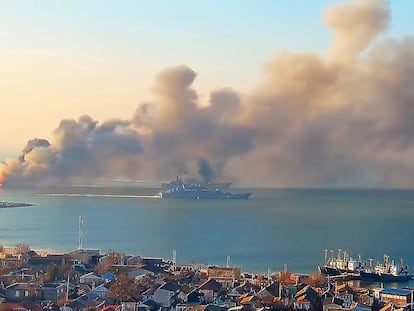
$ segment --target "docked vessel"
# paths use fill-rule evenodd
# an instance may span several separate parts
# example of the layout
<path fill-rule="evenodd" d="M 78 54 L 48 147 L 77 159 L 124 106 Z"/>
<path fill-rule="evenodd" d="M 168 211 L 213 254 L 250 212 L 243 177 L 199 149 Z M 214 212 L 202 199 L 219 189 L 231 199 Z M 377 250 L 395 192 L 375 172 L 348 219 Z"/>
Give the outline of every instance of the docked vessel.
<path fill-rule="evenodd" d="M 319 271 L 323 274 L 329 276 L 337 276 L 348 273 L 349 274 L 357 274 L 364 269 L 363 264 L 360 257 L 356 260 L 349 256 L 347 252 L 339 248 L 338 252 L 337 257 L 334 256 L 334 252 L 330 250 L 330 254 L 328 256 L 328 250 L 325 250 L 325 260 L 324 265 L 318 267 Z"/>
<path fill-rule="evenodd" d="M 325 249 L 325 260 L 324 265 L 318 267 L 321 273 L 327 276 L 334 277 L 347 277 L 353 279 L 357 279 L 368 282 L 404 282 L 413 279 L 413 275 L 408 273 L 408 266 L 403 264 L 403 260 L 398 266 L 394 261 L 390 261 L 389 256 L 385 253 L 383 263 L 377 263 L 374 267 L 372 258 L 369 260 L 369 264 L 362 262 L 360 256 L 355 260 L 345 251 L 340 250 L 339 248 L 337 257 L 334 256 L 334 252 L 330 250 L 330 255 L 328 255 L 328 251 Z"/>
<path fill-rule="evenodd" d="M 375 267 L 363 270 L 360 273 L 360 277 L 361 281 L 376 282 L 402 282 L 407 281 L 413 279 L 413 275 L 408 273 L 408 266 L 403 264 L 403 261 L 401 260 L 400 264 L 395 264 L 394 260 L 390 261 L 389 256 L 385 253 L 383 263 L 378 263 Z"/>
<path fill-rule="evenodd" d="M 211 186 L 207 186 L 202 184 L 194 183 L 185 183 L 177 177 L 177 181 L 165 183 L 162 185 L 167 188 L 159 193 L 160 198 L 188 199 L 192 199 L 196 200 L 201 199 L 248 199 L 252 194 L 251 192 L 235 193 L 226 192 L 219 188 L 215 188 Z M 227 188 L 229 184 L 225 183 L 226 187 Z"/>

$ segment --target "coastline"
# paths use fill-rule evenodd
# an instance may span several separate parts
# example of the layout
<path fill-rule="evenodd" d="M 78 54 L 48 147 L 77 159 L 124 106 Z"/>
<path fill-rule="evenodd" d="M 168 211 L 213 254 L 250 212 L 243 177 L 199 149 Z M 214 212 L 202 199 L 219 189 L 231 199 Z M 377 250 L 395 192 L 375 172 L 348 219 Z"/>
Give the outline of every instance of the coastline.
<path fill-rule="evenodd" d="M 10 208 L 21 207 L 25 207 L 34 206 L 34 204 L 25 202 L 20 202 L 4 201 L 0 201 L 0 209 L 3 208 Z"/>

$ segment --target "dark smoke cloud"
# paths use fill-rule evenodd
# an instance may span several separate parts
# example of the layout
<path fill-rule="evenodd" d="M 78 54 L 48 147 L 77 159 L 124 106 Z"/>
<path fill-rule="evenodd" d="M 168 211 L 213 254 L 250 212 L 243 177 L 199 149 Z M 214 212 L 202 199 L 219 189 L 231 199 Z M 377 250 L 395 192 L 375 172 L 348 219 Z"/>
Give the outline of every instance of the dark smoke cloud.
<path fill-rule="evenodd" d="M 205 159 L 203 158 L 198 161 L 198 172 L 199 174 L 203 179 L 205 183 L 209 183 L 209 182 L 213 181 L 214 175 L 213 169 L 211 168 L 210 163 Z"/>
<path fill-rule="evenodd" d="M 24 162 L 25 159 L 24 156 L 29 153 L 35 148 L 42 147 L 46 147 L 44 148 L 50 147 L 50 145 L 49 141 L 45 139 L 40 139 L 36 138 L 28 141 L 26 145 L 22 151 L 22 153 L 19 157 L 20 162 Z"/>
<path fill-rule="evenodd" d="M 70 183 L 77 177 L 101 178 L 166 179 L 179 175 L 194 177 L 200 174 L 207 180 L 226 179 L 248 185 L 273 186 L 345 186 L 414 187 L 414 89 L 411 85 L 414 80 L 414 37 L 409 37 L 399 40 L 381 37 L 390 21 L 390 13 L 386 2 L 379 0 L 358 0 L 331 6 L 326 11 L 323 18 L 333 35 L 333 43 L 326 56 L 313 53 L 297 53 L 290 51 L 279 51 L 264 65 L 265 79 L 254 91 L 242 94 L 228 87 L 211 92 L 208 106 L 200 106 L 197 92 L 191 87 L 197 74 L 185 65 L 164 69 L 155 78 L 153 100 L 140 104 L 129 121 L 115 119 L 100 123 L 85 115 L 78 120 L 62 120 L 50 141 L 36 139 L 29 142 L 19 160 L 9 160 L 0 166 L 0 183 L 17 186 L 42 181 L 46 183 Z"/>

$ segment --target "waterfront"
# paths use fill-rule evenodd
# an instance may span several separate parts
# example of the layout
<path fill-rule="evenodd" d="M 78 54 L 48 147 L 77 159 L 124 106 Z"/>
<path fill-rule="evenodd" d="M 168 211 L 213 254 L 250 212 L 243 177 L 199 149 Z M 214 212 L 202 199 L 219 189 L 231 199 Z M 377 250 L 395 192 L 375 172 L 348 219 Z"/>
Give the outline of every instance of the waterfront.
<path fill-rule="evenodd" d="M 414 229 L 411 222 L 414 217 L 414 191 L 392 190 L 278 190 L 255 189 L 252 199 L 237 201 L 209 201 L 165 200 L 150 197 L 157 191 L 153 189 L 113 188 L 77 188 L 40 194 L 25 192 L 14 193 L 5 191 L 1 194 L 2 200 L 32 202 L 36 207 L 5 209 L 0 210 L 0 241 L 5 245 L 13 245 L 23 241 L 33 248 L 46 248 L 68 251 L 78 247 L 78 219 L 81 214 L 84 218 L 84 246 L 105 251 L 112 249 L 139 255 L 171 258 L 173 248 L 177 249 L 178 261 L 204 260 L 209 264 L 225 265 L 227 256 L 231 256 L 231 263 L 240 266 L 246 271 L 282 270 L 286 263 L 289 269 L 299 273 L 314 272 L 323 261 L 324 249 L 345 249 L 354 256 L 360 254 L 365 258 L 381 259 L 385 251 L 394 259 L 404 258 L 409 266 L 414 267 L 414 253 L 410 247 Z"/>

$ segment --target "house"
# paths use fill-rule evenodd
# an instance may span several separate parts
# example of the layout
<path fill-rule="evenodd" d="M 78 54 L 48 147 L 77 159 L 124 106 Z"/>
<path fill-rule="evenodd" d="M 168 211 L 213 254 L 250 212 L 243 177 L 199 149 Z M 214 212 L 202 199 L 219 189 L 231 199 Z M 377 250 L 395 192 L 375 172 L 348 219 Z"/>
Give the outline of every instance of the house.
<path fill-rule="evenodd" d="M 379 292 L 379 296 L 381 301 L 385 302 L 392 303 L 399 307 L 404 307 L 408 306 L 411 302 L 412 291 L 407 289 L 393 288 L 385 288 Z"/>
<path fill-rule="evenodd" d="M 354 292 L 352 288 L 346 284 L 335 285 L 335 298 L 342 300 L 342 307 L 346 308 L 350 308 L 350 307 L 354 300 L 353 299 Z"/>
<path fill-rule="evenodd" d="M 199 292 L 203 294 L 203 302 L 207 304 L 210 303 L 214 302 L 218 297 L 218 295 L 222 287 L 222 284 L 214 279 L 210 279 L 205 282 L 198 288 Z"/>
<path fill-rule="evenodd" d="M 146 275 L 147 273 L 148 272 L 143 269 L 140 268 L 132 270 L 127 273 L 127 278 L 132 280 L 136 280 Z"/>
<path fill-rule="evenodd" d="M 137 302 L 122 302 L 121 305 L 121 311 L 138 311 L 138 306 L 141 304 Z M 142 305 L 140 311 L 141 311 L 147 307 L 149 306 L 145 305 L 145 307 Z M 147 311 L 146 309 L 145 311 Z"/>
<path fill-rule="evenodd" d="M 99 275 L 94 272 L 91 272 L 81 276 L 79 279 L 79 283 L 83 284 L 87 284 L 92 286 L 92 288 L 99 285 L 103 283 L 103 280 L 100 275 Z"/>
<path fill-rule="evenodd" d="M 142 299 L 143 301 L 148 300 L 154 300 L 154 294 L 155 290 L 154 287 L 151 287 L 149 288 L 142 293 Z"/>
<path fill-rule="evenodd" d="M 206 307 L 206 305 L 194 304 L 196 305 L 182 304 L 177 304 L 175 311 L 204 311 Z"/>
<path fill-rule="evenodd" d="M 51 283 L 44 283 L 41 289 L 41 298 L 42 300 L 46 300 L 54 303 L 61 300 L 65 298 L 67 289 L 67 284 L 65 283 L 60 283 L 55 282 Z"/>
<path fill-rule="evenodd" d="M 294 309 L 299 310 L 309 310 L 311 307 L 311 302 L 305 299 L 301 299 L 303 300 L 296 300 L 294 303 Z"/>
<path fill-rule="evenodd" d="M 146 299 L 148 300 L 143 300 L 143 303 L 148 306 L 149 306 L 150 309 L 148 310 L 153 311 L 158 311 L 160 309 L 160 305 L 153 300 L 151 299 Z"/>
<path fill-rule="evenodd" d="M 337 298 L 331 297 L 330 298 L 326 298 L 323 302 L 323 311 L 329 311 L 344 310 L 343 306 L 343 300 Z"/>
<path fill-rule="evenodd" d="M 265 305 L 272 305 L 274 301 L 275 297 L 279 297 L 280 285 L 275 282 L 274 282 L 268 286 L 263 288 L 257 293 L 257 297 L 259 297 Z"/>
<path fill-rule="evenodd" d="M 176 283 L 172 282 L 168 282 L 157 288 L 154 293 L 154 298 L 155 302 L 159 303 L 162 307 L 170 307 L 172 306 L 181 290 L 181 286 Z"/>
<path fill-rule="evenodd" d="M 99 297 L 102 298 L 106 298 L 107 294 L 109 291 L 109 289 L 105 286 L 102 284 L 94 288 L 94 289 L 90 292 L 95 294 Z"/>
<path fill-rule="evenodd" d="M 192 304 L 196 305 L 202 303 L 204 300 L 204 294 L 199 291 L 198 289 L 194 289 L 194 290 L 187 294 L 187 296 L 185 300 L 188 304 Z"/>
<path fill-rule="evenodd" d="M 39 288 L 35 285 L 30 283 L 15 283 L 13 284 L 8 286 L 5 290 L 5 297 L 7 302 L 20 302 L 24 301 L 33 300 L 37 297 L 38 297 L 40 292 Z"/>
<path fill-rule="evenodd" d="M 48 255 L 43 257 L 43 256 L 36 255 L 36 256 L 29 257 L 28 261 L 27 266 L 31 268 L 38 268 L 40 269 L 55 265 L 55 266 L 60 267 L 64 266 L 68 259 L 66 255 L 62 255 L 48 254 Z"/>
<path fill-rule="evenodd" d="M 78 298 L 69 303 L 69 307 L 70 307 L 75 310 L 94 309 L 99 309 L 104 307 L 106 301 L 95 294 L 91 292 Z"/>
<path fill-rule="evenodd" d="M 67 254 L 71 261 L 75 264 L 83 264 L 87 267 L 85 268 L 90 268 L 94 266 L 99 262 L 99 258 L 102 257 L 99 250 L 89 249 L 79 249 L 71 252 Z"/>
<path fill-rule="evenodd" d="M 80 263 L 81 264 L 74 264 L 72 267 L 72 268 L 76 275 L 80 276 L 88 273 L 92 271 L 86 267 L 84 264 Z"/>
<path fill-rule="evenodd" d="M 207 274 L 208 278 L 212 278 L 221 283 L 228 286 L 228 285 L 232 284 L 235 280 L 239 280 L 241 276 L 241 271 L 240 267 L 227 267 L 209 266 L 207 269 Z"/>
<path fill-rule="evenodd" d="M 106 283 L 108 283 L 116 279 L 116 275 L 115 274 L 110 272 L 107 272 L 101 275 L 102 280 Z"/>
<path fill-rule="evenodd" d="M 91 290 L 91 286 L 87 284 L 78 284 L 76 285 L 77 293 L 80 297 L 81 296 L 86 294 L 90 292 Z"/>
<path fill-rule="evenodd" d="M 305 309 L 309 308 L 316 309 L 322 309 L 322 299 L 317 290 L 308 285 L 306 285 L 300 290 L 295 294 L 295 306 L 298 306 L 298 308 Z M 308 304 L 309 301 L 309 306 Z"/>

